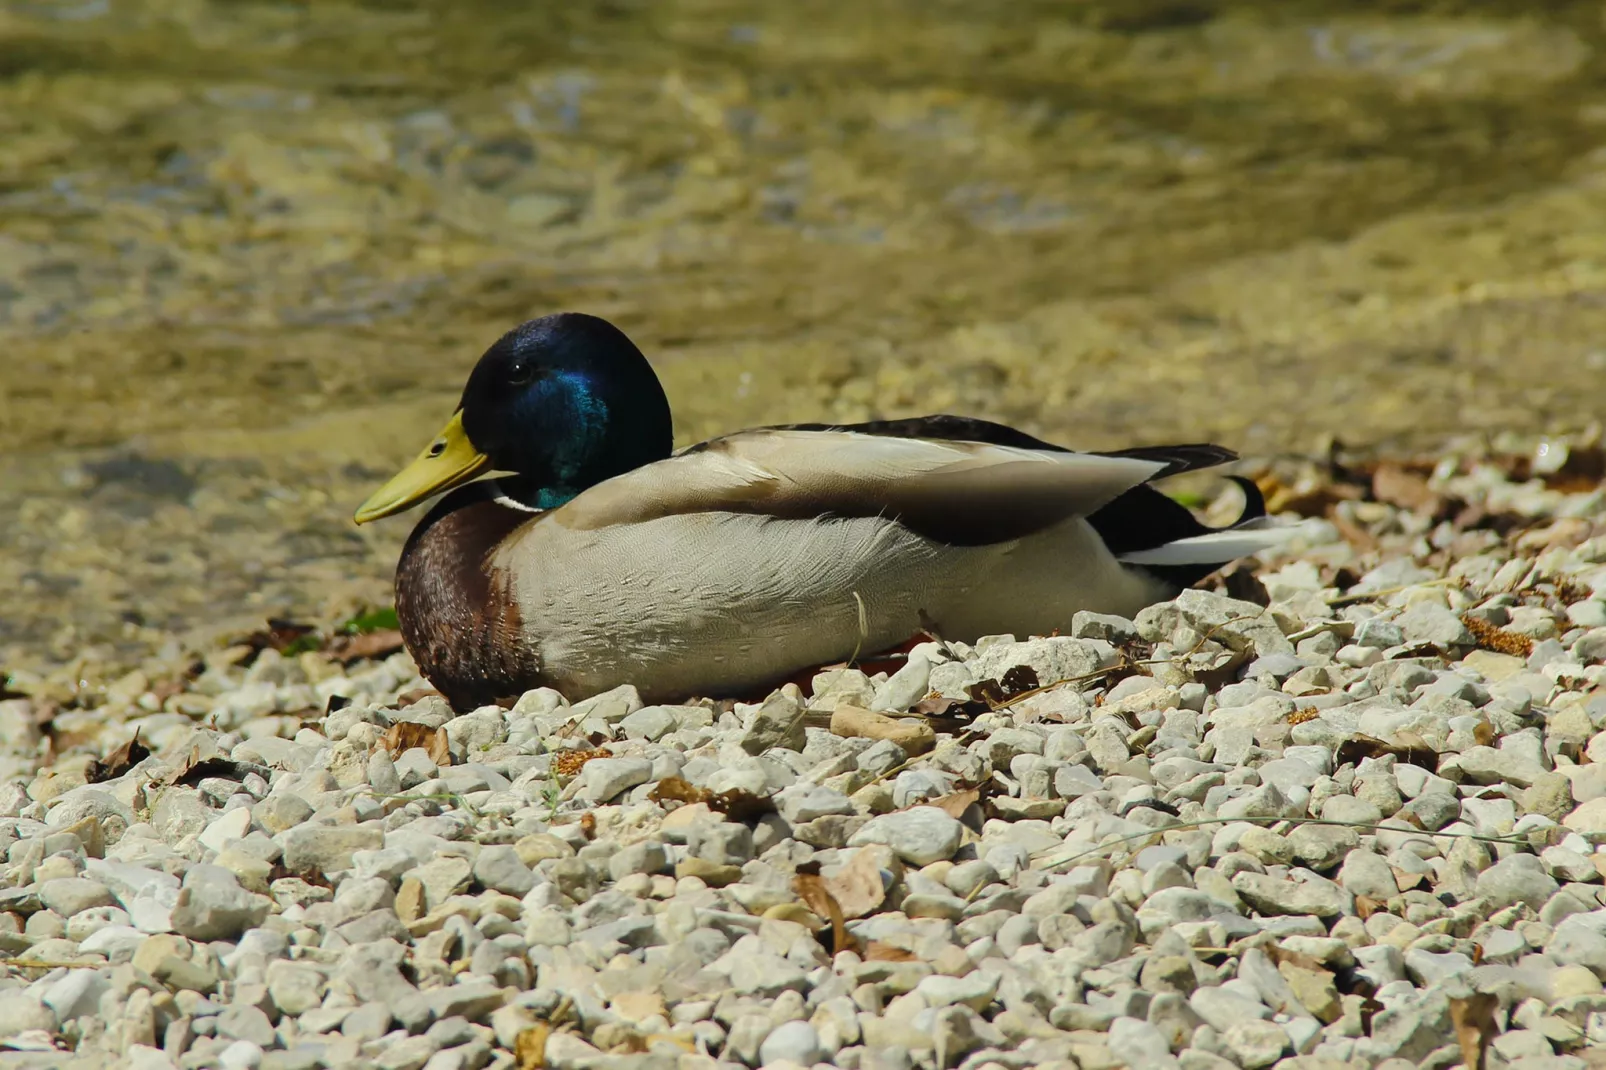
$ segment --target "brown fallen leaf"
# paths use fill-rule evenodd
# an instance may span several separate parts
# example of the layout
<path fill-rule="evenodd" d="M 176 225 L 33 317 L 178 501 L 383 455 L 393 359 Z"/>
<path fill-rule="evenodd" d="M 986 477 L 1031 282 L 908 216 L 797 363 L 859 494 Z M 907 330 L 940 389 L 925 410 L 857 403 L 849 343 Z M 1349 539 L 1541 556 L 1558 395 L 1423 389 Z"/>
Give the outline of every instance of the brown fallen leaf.
<path fill-rule="evenodd" d="M 1319 960 L 1309 955 L 1288 950 L 1275 943 L 1269 943 L 1264 946 L 1263 951 L 1272 963 L 1279 966 L 1285 963 L 1302 969 L 1331 974 L 1327 966 Z"/>
<path fill-rule="evenodd" d="M 1357 764 L 1364 758 L 1379 758 L 1391 754 L 1399 761 L 1435 772 L 1438 766 L 1438 753 L 1418 739 L 1408 743 L 1394 743 L 1363 734 L 1358 734 L 1342 742 L 1335 753 L 1336 765 Z"/>
<path fill-rule="evenodd" d="M 1478 745 L 1487 746 L 1492 746 L 1497 736 L 1497 732 L 1494 726 L 1487 721 L 1480 721 L 1472 727 L 1474 740 Z"/>
<path fill-rule="evenodd" d="M 452 765 L 448 735 L 444 727 L 438 727 L 427 749 L 430 759 L 439 767 Z"/>
<path fill-rule="evenodd" d="M 975 788 L 956 792 L 921 804 L 938 808 L 956 820 L 962 819 L 966 811 L 980 800 L 980 794 Z"/>
<path fill-rule="evenodd" d="M 794 889 L 806 905 L 818 916 L 829 920 L 832 936 L 832 953 L 856 949 L 857 942 L 846 929 L 842 909 L 836 899 L 827 888 L 820 874 L 820 866 L 816 861 L 799 865 L 793 884 Z"/>
<path fill-rule="evenodd" d="M 865 961 L 910 962 L 919 960 L 912 951 L 879 941 L 870 941 L 865 948 L 863 957 Z"/>
<path fill-rule="evenodd" d="M 1465 999 L 1450 999 L 1449 1004 L 1451 1018 L 1466 1070 L 1483 1070 L 1488 1046 L 1499 1030 L 1494 1015 L 1499 999 L 1494 993 L 1477 993 Z"/>
<path fill-rule="evenodd" d="M 571 777 L 578 775 L 586 764 L 593 760 L 612 757 L 611 751 L 605 748 L 594 748 L 590 749 L 570 750 L 559 751 L 552 757 L 551 771 L 560 777 Z"/>
<path fill-rule="evenodd" d="M 119 777 L 148 757 L 151 751 L 140 742 L 137 730 L 134 737 L 108 754 L 104 760 L 92 760 L 86 770 L 86 779 L 88 784 L 96 784 Z"/>
<path fill-rule="evenodd" d="M 361 634 L 339 635 L 330 640 L 325 649 L 329 656 L 347 665 L 357 661 L 381 659 L 405 648 L 400 630 L 383 629 Z"/>
<path fill-rule="evenodd" d="M 551 1027 L 547 1022 L 537 1022 L 516 1034 L 513 1054 L 517 1070 L 544 1070 L 546 1063 L 546 1046 Z"/>
<path fill-rule="evenodd" d="M 596 835 L 597 820 L 593 812 L 587 811 L 581 815 L 579 824 L 583 835 L 588 840 L 594 840 Z"/>
<path fill-rule="evenodd" d="M 1386 462 L 1378 465 L 1372 476 L 1372 495 L 1378 501 L 1388 503 L 1424 516 L 1434 516 L 1444 508 L 1445 498 L 1432 490 L 1423 475 L 1394 463 Z"/>
<path fill-rule="evenodd" d="M 241 780 L 252 771 L 261 775 L 272 772 L 251 763 L 238 762 L 228 758 L 215 756 L 199 760 L 192 750 L 191 756 L 168 778 L 168 783 L 194 786 L 206 778 L 221 778 Z"/>
<path fill-rule="evenodd" d="M 1385 904 L 1379 900 L 1363 895 L 1356 895 L 1355 900 L 1356 915 L 1363 921 L 1384 908 Z"/>
<path fill-rule="evenodd" d="M 1006 671 L 999 680 L 987 679 L 968 686 L 966 691 L 972 703 L 981 703 L 990 709 L 994 709 L 1027 692 L 1037 690 L 1041 685 L 1036 672 L 1029 665 L 1018 665 Z"/>
<path fill-rule="evenodd" d="M 425 687 L 412 690 L 399 695 L 396 701 L 396 708 L 404 708 L 431 696 L 440 696 L 439 690 L 429 687 Z"/>
<path fill-rule="evenodd" d="M 852 858 L 832 876 L 823 878 L 826 888 L 832 895 L 847 919 L 863 918 L 875 912 L 885 901 L 887 892 L 875 849 L 862 848 L 855 852 Z"/>
<path fill-rule="evenodd" d="M 1530 637 L 1502 629 L 1480 618 L 1468 614 L 1461 617 L 1463 624 L 1473 636 L 1476 643 L 1482 649 L 1523 658 L 1527 658 L 1533 653 L 1534 642 Z"/>
<path fill-rule="evenodd" d="M 417 722 L 399 721 L 390 726 L 382 740 L 385 749 L 394 758 L 413 748 L 424 748 L 431 759 L 437 766 L 451 765 L 449 740 L 444 728 L 433 728 Z"/>
<path fill-rule="evenodd" d="M 739 788 L 717 793 L 691 784 L 680 777 L 670 777 L 662 780 L 649 794 L 649 800 L 656 802 L 677 802 L 683 804 L 704 803 L 712 810 L 722 813 L 733 821 L 747 823 L 776 810 L 772 799 Z"/>

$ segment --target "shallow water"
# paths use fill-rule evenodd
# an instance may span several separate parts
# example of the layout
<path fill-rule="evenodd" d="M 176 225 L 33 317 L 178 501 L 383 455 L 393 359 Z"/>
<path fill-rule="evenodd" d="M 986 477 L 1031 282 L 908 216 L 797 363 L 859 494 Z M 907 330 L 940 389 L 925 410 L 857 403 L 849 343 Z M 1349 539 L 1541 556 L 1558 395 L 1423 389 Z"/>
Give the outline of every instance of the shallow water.
<path fill-rule="evenodd" d="M 406 518 L 358 531 L 349 511 L 442 422 L 473 359 L 499 332 L 529 316 L 569 307 L 610 316 L 659 364 L 686 440 L 755 422 L 960 410 L 1006 419 L 1082 446 L 1210 437 L 1250 453 L 1314 449 L 1327 434 L 1360 443 L 1429 443 L 1463 431 L 1568 430 L 1606 413 L 1606 24 L 1600 4 L 1257 2 L 622 2 L 558 5 L 481 2 L 251 3 L 228 0 L 5 0 L 0 7 L 0 511 L 0 665 L 140 652 L 178 630 L 383 601 Z"/>

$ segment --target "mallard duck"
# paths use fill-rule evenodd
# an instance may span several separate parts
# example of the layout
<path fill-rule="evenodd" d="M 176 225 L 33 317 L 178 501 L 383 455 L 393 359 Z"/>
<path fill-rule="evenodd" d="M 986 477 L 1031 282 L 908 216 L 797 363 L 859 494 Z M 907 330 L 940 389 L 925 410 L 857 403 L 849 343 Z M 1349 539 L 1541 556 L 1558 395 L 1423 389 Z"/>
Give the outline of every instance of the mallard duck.
<path fill-rule="evenodd" d="M 357 510 L 359 525 L 397 513 L 437 493 L 448 492 L 415 528 L 399 556 L 395 605 L 407 647 L 427 679 L 459 710 L 502 701 L 544 684 L 576 700 L 631 682 L 649 703 L 687 696 L 752 694 L 809 668 L 892 648 L 927 630 L 956 641 L 1003 633 L 1046 634 L 1067 627 L 1078 609 L 1132 616 L 1227 563 L 1278 542 L 1251 482 L 1243 517 L 1229 529 L 1209 529 L 1148 482 L 1236 459 L 1217 445 L 1187 445 L 1080 454 L 985 420 L 946 415 L 845 425 L 805 424 L 746 429 L 674 452 L 668 401 L 646 357 L 617 327 L 597 317 L 567 312 L 530 321 L 504 335 L 479 359 L 456 412 L 423 452 Z"/>

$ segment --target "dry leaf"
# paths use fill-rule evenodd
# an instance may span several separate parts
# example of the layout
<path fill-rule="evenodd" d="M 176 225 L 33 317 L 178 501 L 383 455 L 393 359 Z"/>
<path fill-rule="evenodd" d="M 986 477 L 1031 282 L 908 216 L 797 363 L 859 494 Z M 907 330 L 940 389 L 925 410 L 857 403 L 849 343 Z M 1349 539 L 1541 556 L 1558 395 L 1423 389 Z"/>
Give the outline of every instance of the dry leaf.
<path fill-rule="evenodd" d="M 403 649 L 404 645 L 401 633 L 393 629 L 383 629 L 364 634 L 340 635 L 331 640 L 325 649 L 329 656 L 346 664 L 358 661 L 384 658 Z"/>
<path fill-rule="evenodd" d="M 1487 1047 L 1498 1031 L 1494 1015 L 1499 999 L 1494 993 L 1477 993 L 1465 999 L 1453 999 L 1449 1001 L 1451 1018 L 1466 1070 L 1484 1070 Z"/>
<path fill-rule="evenodd" d="M 979 703 L 990 709 L 995 709 L 1028 692 L 1039 690 L 1041 685 L 1035 670 L 1026 665 L 1018 665 L 1006 671 L 1000 680 L 986 679 L 967 687 L 966 691 L 972 703 Z"/>
<path fill-rule="evenodd" d="M 578 775 L 585 765 L 590 761 L 602 758 L 612 757 L 611 752 L 605 748 L 597 749 L 571 750 L 560 751 L 552 757 L 551 771 L 560 777 L 571 777 Z"/>
<path fill-rule="evenodd" d="M 1266 944 L 1262 950 L 1273 964 L 1280 966 L 1284 963 L 1305 970 L 1328 974 L 1332 972 L 1323 962 L 1309 955 L 1288 950 L 1276 944 Z"/>
<path fill-rule="evenodd" d="M 383 745 L 392 757 L 398 757 L 406 751 L 415 748 L 429 748 L 433 744 L 435 730 L 421 723 L 408 721 L 398 721 L 390 726 L 383 737 Z"/>
<path fill-rule="evenodd" d="M 968 808 L 978 802 L 981 794 L 975 789 L 969 789 L 960 791 L 920 804 L 938 808 L 956 820 L 961 820 Z"/>
<path fill-rule="evenodd" d="M 1355 907 L 1357 916 L 1363 921 L 1384 908 L 1385 904 L 1368 896 L 1358 895 L 1355 898 Z"/>
<path fill-rule="evenodd" d="M 722 813 L 733 821 L 745 823 L 776 810 L 772 799 L 741 789 L 733 789 L 718 793 L 693 785 L 679 777 L 669 777 L 661 781 L 649 794 L 649 800 L 656 802 L 677 802 L 683 804 L 704 803 L 712 810 Z"/>
<path fill-rule="evenodd" d="M 135 736 L 127 742 L 114 750 L 103 760 L 92 760 L 86 770 L 87 784 L 95 784 L 120 777 L 151 754 L 150 750 L 142 744 L 136 731 Z"/>
<path fill-rule="evenodd" d="M 588 840 L 595 840 L 597 821 L 594 812 L 588 811 L 582 814 L 579 824 L 583 835 Z"/>
<path fill-rule="evenodd" d="M 1398 465 L 1385 462 L 1378 466 L 1372 476 L 1372 495 L 1379 501 L 1388 503 L 1424 516 L 1435 516 L 1444 508 L 1445 499 L 1431 489 L 1423 476 Z"/>
<path fill-rule="evenodd" d="M 1426 769 L 1431 772 L 1436 771 L 1438 764 L 1438 754 L 1418 738 L 1398 744 L 1362 734 L 1358 734 L 1340 744 L 1334 759 L 1337 765 L 1358 764 L 1364 758 L 1380 758 L 1386 755 L 1393 755 L 1399 761 Z"/>
<path fill-rule="evenodd" d="M 794 889 L 807 906 L 819 917 L 828 919 L 831 928 L 833 953 L 855 949 L 856 941 L 846 929 L 844 916 L 840 905 L 828 889 L 820 875 L 818 863 L 806 863 L 799 866 L 793 883 Z"/>
<path fill-rule="evenodd" d="M 1316 707 L 1297 708 L 1284 717 L 1284 722 L 1290 725 L 1298 725 L 1319 718 L 1321 713 L 1320 709 Z"/>
<path fill-rule="evenodd" d="M 866 945 L 863 957 L 865 961 L 907 962 L 917 961 L 917 957 L 912 951 L 879 941 L 871 941 Z"/>
<path fill-rule="evenodd" d="M 449 737 L 444 727 L 438 727 L 428 746 L 428 756 L 438 767 L 451 766 L 451 757 L 449 747 Z"/>
<path fill-rule="evenodd" d="M 251 772 L 263 773 L 268 771 L 248 764 L 237 762 L 224 757 L 212 757 L 198 760 L 194 751 L 189 757 L 169 779 L 169 783 L 192 785 L 198 784 L 202 779 L 217 777 L 239 780 Z"/>
<path fill-rule="evenodd" d="M 1462 615 L 1461 621 L 1471 634 L 1479 647 L 1495 652 L 1526 658 L 1532 654 L 1535 642 L 1528 636 L 1502 629 L 1480 618 L 1469 615 Z"/>
<path fill-rule="evenodd" d="M 1473 728 L 1473 739 L 1480 746 L 1492 746 L 1497 736 L 1497 732 L 1493 725 L 1486 721 L 1479 721 Z"/>
<path fill-rule="evenodd" d="M 866 848 L 856 851 L 850 861 L 833 875 L 824 879 L 825 886 L 832 895 L 847 919 L 863 918 L 876 911 L 886 899 L 886 889 L 874 850 Z"/>
<path fill-rule="evenodd" d="M 515 1063 L 517 1070 L 544 1070 L 546 1063 L 545 1055 L 548 1036 L 552 1028 L 547 1022 L 537 1022 L 518 1033 L 515 1039 L 514 1050 Z"/>

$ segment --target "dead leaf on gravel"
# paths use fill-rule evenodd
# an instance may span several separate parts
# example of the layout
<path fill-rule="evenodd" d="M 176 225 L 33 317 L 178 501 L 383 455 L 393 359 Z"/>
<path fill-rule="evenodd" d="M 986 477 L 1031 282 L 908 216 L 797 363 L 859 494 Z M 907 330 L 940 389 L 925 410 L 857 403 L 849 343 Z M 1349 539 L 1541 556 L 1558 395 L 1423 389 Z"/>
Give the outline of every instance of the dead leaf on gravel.
<path fill-rule="evenodd" d="M 828 888 L 820 875 L 818 863 L 806 863 L 799 866 L 793 883 L 794 889 L 807 906 L 818 916 L 829 920 L 832 934 L 832 953 L 855 949 L 858 943 L 846 929 L 843 909 Z"/>
<path fill-rule="evenodd" d="M 1468 614 L 1461 617 L 1463 624 L 1473 636 L 1475 641 L 1480 648 L 1494 652 L 1525 658 L 1532 654 L 1535 642 L 1528 636 L 1502 629 L 1482 619 Z"/>
<path fill-rule="evenodd" d="M 392 724 L 383 737 L 383 744 L 390 755 L 394 758 L 413 748 L 424 748 L 432 761 L 438 766 L 451 765 L 448 736 L 443 727 L 433 729 L 426 725 L 416 722 L 402 721 Z"/>
<path fill-rule="evenodd" d="M 917 961 L 917 957 L 912 951 L 879 941 L 871 941 L 865 946 L 864 961 L 908 962 Z"/>
<path fill-rule="evenodd" d="M 874 852 L 868 849 L 859 849 L 847 864 L 831 876 L 822 880 L 847 919 L 863 918 L 877 910 L 886 899 L 886 890 Z"/>
<path fill-rule="evenodd" d="M 1401 733 L 1401 742 L 1395 743 L 1362 734 L 1356 735 L 1340 744 L 1335 756 L 1335 763 L 1340 766 L 1347 764 L 1358 764 L 1364 758 L 1378 759 L 1390 754 L 1399 761 L 1435 772 L 1438 766 L 1438 754 L 1419 737 L 1407 739 L 1405 733 Z"/>
<path fill-rule="evenodd" d="M 86 780 L 88 784 L 95 784 L 120 777 L 151 754 L 150 750 L 141 743 L 137 731 L 134 737 L 108 754 L 104 760 L 92 760 L 86 770 Z"/>
<path fill-rule="evenodd" d="M 938 808 L 956 820 L 961 820 L 968 809 L 979 801 L 981 795 L 975 788 L 956 792 L 930 801 L 922 804 Z"/>
<path fill-rule="evenodd" d="M 1423 475 L 1396 464 L 1386 462 L 1378 465 L 1372 476 L 1372 494 L 1375 499 L 1426 516 L 1436 515 L 1445 505 L 1444 497 L 1432 490 Z"/>
<path fill-rule="evenodd" d="M 546 1063 L 545 1053 L 548 1037 L 552 1028 L 547 1022 L 537 1022 L 517 1034 L 514 1046 L 514 1054 L 517 1070 L 544 1070 Z"/>
<path fill-rule="evenodd" d="M 1358 894 L 1355 898 L 1355 907 L 1357 916 L 1363 921 L 1384 908 L 1384 903 L 1370 897 Z"/>
<path fill-rule="evenodd" d="M 403 649 L 404 645 L 401 633 L 393 629 L 384 629 L 367 633 L 337 636 L 330 640 L 325 649 L 329 656 L 346 664 L 362 660 L 371 660 L 384 658 Z"/>
<path fill-rule="evenodd" d="M 1466 1070 L 1483 1070 L 1488 1046 L 1498 1030 L 1494 1014 L 1499 998 L 1493 993 L 1477 993 L 1467 998 L 1449 1000 L 1451 1018 Z"/>
<path fill-rule="evenodd" d="M 715 792 L 693 785 L 679 777 L 667 777 L 649 792 L 649 800 L 656 802 L 677 802 L 683 804 L 703 803 L 713 810 L 724 814 L 733 821 L 747 823 L 776 810 L 772 799 L 741 789 L 733 789 L 722 792 Z"/>
<path fill-rule="evenodd" d="M 1272 963 L 1279 966 L 1284 963 L 1306 970 L 1332 974 L 1331 970 L 1319 960 L 1309 955 L 1288 950 L 1274 943 L 1268 943 L 1263 950 Z"/>

